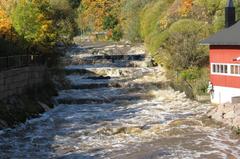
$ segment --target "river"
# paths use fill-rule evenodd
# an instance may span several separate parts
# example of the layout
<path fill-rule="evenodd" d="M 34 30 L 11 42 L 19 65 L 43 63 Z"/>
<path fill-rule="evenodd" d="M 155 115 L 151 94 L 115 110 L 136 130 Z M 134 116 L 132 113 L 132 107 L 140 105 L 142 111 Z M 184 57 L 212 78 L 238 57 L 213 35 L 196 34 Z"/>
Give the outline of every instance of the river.
<path fill-rule="evenodd" d="M 54 98 L 60 103 L 55 108 L 44 114 L 39 118 L 29 120 L 24 124 L 20 125 L 13 129 L 6 129 L 0 132 L 0 159 L 44 159 L 48 158 L 67 159 L 236 159 L 240 158 L 240 138 L 234 134 L 231 130 L 212 121 L 205 116 L 206 112 L 211 108 L 210 104 L 199 103 L 186 98 L 184 93 L 177 92 L 172 89 L 166 84 L 167 80 L 164 75 L 164 70 L 159 67 L 147 67 L 145 53 L 143 50 L 136 48 L 130 48 L 126 49 L 122 46 L 113 45 L 95 48 L 90 47 L 84 48 L 77 46 L 71 49 L 66 55 L 67 66 L 64 68 L 66 72 L 66 78 L 70 84 L 69 88 L 59 90 L 59 96 Z M 125 55 L 119 56 L 120 53 Z"/>

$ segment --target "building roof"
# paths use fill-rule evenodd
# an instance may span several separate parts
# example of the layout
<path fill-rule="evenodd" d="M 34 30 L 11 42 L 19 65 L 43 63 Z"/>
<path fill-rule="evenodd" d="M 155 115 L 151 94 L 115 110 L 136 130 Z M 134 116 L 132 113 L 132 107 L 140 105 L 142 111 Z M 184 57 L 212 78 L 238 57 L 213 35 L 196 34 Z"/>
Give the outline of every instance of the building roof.
<path fill-rule="evenodd" d="M 214 35 L 202 41 L 201 40 L 201 44 L 206 45 L 240 45 L 240 21 L 228 28 L 223 29 L 222 31 L 218 32 Z"/>

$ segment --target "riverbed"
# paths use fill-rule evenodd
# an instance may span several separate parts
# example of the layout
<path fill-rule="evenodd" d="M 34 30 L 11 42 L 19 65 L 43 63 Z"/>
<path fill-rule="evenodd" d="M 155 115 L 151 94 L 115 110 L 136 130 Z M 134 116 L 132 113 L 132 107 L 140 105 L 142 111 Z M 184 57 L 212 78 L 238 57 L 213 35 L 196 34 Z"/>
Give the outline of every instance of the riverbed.
<path fill-rule="evenodd" d="M 67 53 L 65 59 L 67 64 L 64 68 L 66 72 L 66 79 L 69 83 L 71 87 L 59 90 L 59 96 L 54 98 L 58 103 L 55 108 L 44 114 L 39 118 L 33 119 L 24 124 L 20 125 L 13 129 L 6 129 L 0 132 L 0 158 L 25 159 L 42 159 L 48 158 L 71 159 L 227 159 L 236 159 L 240 158 L 240 138 L 227 128 L 207 118 L 205 113 L 213 107 L 208 103 L 198 103 L 187 98 L 184 93 L 178 92 L 169 87 L 164 71 L 161 67 L 156 67 L 148 66 L 146 59 L 145 50 L 141 47 L 134 47 L 118 45 L 111 45 L 97 48 L 76 46 Z M 120 53 L 125 56 L 119 56 Z"/>

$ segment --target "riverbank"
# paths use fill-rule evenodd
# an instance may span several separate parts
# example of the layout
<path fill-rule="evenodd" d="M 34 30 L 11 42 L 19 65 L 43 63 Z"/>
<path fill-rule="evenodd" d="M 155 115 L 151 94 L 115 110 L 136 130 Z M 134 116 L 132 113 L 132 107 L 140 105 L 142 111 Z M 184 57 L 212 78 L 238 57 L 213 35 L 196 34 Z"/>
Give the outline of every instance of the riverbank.
<path fill-rule="evenodd" d="M 226 125 L 231 128 L 238 133 L 240 133 L 239 128 L 240 130 L 240 104 L 234 104 L 226 103 L 228 104 L 219 105 L 214 108 L 209 112 L 208 113 L 208 117 L 213 119 Z"/>

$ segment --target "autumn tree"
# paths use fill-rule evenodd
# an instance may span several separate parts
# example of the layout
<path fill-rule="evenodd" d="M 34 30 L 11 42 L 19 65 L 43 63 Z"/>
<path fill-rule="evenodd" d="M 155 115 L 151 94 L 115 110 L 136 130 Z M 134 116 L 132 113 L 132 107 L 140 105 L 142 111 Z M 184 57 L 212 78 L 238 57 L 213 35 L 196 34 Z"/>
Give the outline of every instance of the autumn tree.
<path fill-rule="evenodd" d="M 31 1 L 21 0 L 17 5 L 12 15 L 13 25 L 17 33 L 29 42 L 36 44 L 47 45 L 53 45 L 56 35 L 54 31 L 53 30 L 53 24 L 52 20 L 49 20 L 47 15 L 43 12 L 42 11 L 40 7 L 42 5 L 38 4 L 41 2 L 34 1 L 30 2 Z"/>
<path fill-rule="evenodd" d="M 120 4 L 120 0 L 115 1 L 111 0 L 82 0 L 81 5 L 81 9 L 79 18 L 81 19 L 82 24 L 79 24 L 83 27 L 87 27 L 90 28 L 94 31 L 102 31 L 105 17 L 110 16 L 114 16 L 119 17 L 115 14 L 120 13 L 115 10 L 119 9 L 118 5 Z"/>
<path fill-rule="evenodd" d="M 11 20 L 4 10 L 0 9 L 0 37 L 4 38 L 5 40 L 5 38 L 10 39 L 12 35 L 12 24 Z"/>
<path fill-rule="evenodd" d="M 17 2 L 17 0 L 1 0 L 0 3 L 0 8 L 5 11 L 9 16 L 11 12 L 16 6 Z"/>
<path fill-rule="evenodd" d="M 70 42 L 74 36 L 78 33 L 78 26 L 76 22 L 77 16 L 77 9 L 79 6 L 81 1 L 79 0 L 60 0 L 62 1 L 56 0 L 50 0 L 50 4 L 52 11 L 51 10 L 52 16 L 53 21 L 54 19 L 54 27 L 56 31 L 58 36 L 58 40 L 66 44 Z"/>
<path fill-rule="evenodd" d="M 180 8 L 180 12 L 181 16 L 186 16 L 190 13 L 188 12 L 191 12 L 193 5 L 193 0 L 182 0 L 181 7 Z"/>

